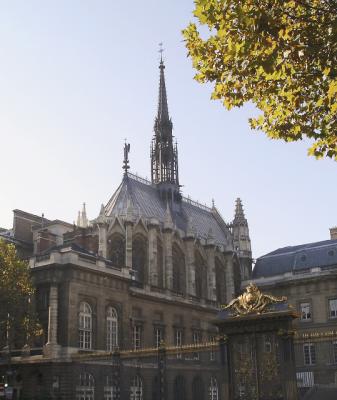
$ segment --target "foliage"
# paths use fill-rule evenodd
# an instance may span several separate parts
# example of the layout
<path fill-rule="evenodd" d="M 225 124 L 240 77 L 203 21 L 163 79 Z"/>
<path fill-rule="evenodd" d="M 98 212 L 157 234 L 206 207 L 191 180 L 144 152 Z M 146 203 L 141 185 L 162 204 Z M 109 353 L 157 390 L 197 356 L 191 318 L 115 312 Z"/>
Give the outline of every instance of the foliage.
<path fill-rule="evenodd" d="M 198 21 L 198 26 L 192 22 L 183 32 L 189 54 L 197 71 L 195 79 L 201 83 L 214 82 L 213 99 L 221 99 L 226 108 L 239 107 L 250 100 L 263 112 L 260 116 L 249 120 L 252 128 L 263 130 L 270 138 L 294 141 L 307 137 L 314 141 L 308 152 L 318 158 L 327 156 L 337 160 L 337 0 L 195 0 L 194 14 Z M 205 37 L 202 24 L 209 30 Z"/>
<path fill-rule="evenodd" d="M 31 280 L 27 262 L 21 260 L 17 257 L 14 245 L 6 243 L 0 239 L 0 336 L 0 345 L 5 345 L 7 341 L 6 337 L 8 333 L 8 345 L 24 345 L 30 337 L 41 334 L 41 328 L 37 321 L 30 298 L 34 293 L 34 289 Z"/>

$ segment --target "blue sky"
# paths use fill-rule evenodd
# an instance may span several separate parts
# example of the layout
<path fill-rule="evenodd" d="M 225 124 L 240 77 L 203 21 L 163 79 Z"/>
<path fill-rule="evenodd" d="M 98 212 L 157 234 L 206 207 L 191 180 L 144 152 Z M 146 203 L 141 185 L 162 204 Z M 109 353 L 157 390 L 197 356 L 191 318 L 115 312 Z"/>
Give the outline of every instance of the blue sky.
<path fill-rule="evenodd" d="M 1 164 L 0 227 L 12 227 L 12 209 L 17 208 L 53 219 L 74 220 L 83 201 L 87 203 L 88 218 L 97 217 L 101 203 L 106 203 L 121 180 L 124 137 L 131 143 L 130 163 L 132 171 L 146 177 L 150 172 L 149 151 L 157 102 L 159 73 L 158 66 L 158 42 L 164 42 L 169 109 L 179 147 L 180 180 L 183 185 L 183 194 L 210 205 L 212 198 L 226 221 L 233 219 L 235 199 L 241 196 L 249 222 L 254 258 L 279 247 L 326 239 L 329 235 L 328 228 L 337 224 L 336 206 L 337 200 L 336 163 L 330 160 L 318 161 L 306 155 L 308 142 L 289 144 L 269 140 L 264 134 L 251 131 L 246 120 L 257 111 L 251 106 L 227 112 L 219 102 L 210 101 L 211 87 L 194 82 L 191 61 L 187 58 L 181 31 L 192 18 L 193 1 L 156 0 L 122 2 L 98 0 L 18 1 L 2 1 L 0 17 L 0 155 Z"/>

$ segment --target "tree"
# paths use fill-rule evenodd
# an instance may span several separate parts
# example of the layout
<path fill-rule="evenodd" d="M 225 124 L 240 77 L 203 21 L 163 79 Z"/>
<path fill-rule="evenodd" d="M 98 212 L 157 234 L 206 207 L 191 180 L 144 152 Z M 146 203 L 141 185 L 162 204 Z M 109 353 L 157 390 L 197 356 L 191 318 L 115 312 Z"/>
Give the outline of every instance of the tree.
<path fill-rule="evenodd" d="M 21 260 L 17 257 L 14 245 L 6 243 L 0 239 L 0 347 L 7 345 L 16 347 L 25 345 L 30 338 L 41 334 L 41 328 L 34 313 L 33 306 L 30 300 L 34 293 L 34 289 L 32 284 L 27 262 Z"/>
<path fill-rule="evenodd" d="M 198 21 L 198 26 L 192 22 L 183 32 L 189 54 L 197 71 L 195 79 L 201 83 L 210 82 L 215 84 L 211 99 L 221 99 L 226 108 L 239 107 L 250 100 L 263 112 L 259 117 L 249 119 L 251 128 L 263 130 L 270 138 L 294 141 L 307 137 L 314 141 L 307 153 L 318 158 L 326 156 L 337 160 L 337 0 L 195 0 L 194 14 Z M 202 25 L 208 28 L 205 36 Z"/>

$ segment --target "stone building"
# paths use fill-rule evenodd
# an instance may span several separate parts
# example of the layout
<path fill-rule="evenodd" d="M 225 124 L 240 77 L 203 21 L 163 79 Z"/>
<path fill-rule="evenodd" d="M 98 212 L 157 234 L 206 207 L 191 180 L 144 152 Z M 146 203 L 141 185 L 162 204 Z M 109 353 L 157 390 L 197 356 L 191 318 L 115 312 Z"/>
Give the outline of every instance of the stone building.
<path fill-rule="evenodd" d="M 158 366 L 155 361 L 134 360 L 124 364 L 120 376 L 122 383 L 117 385 L 114 377 L 117 372 L 109 360 L 89 361 L 78 357 L 106 351 L 158 347 L 162 341 L 173 346 L 212 340 L 217 333 L 212 322 L 215 317 L 220 303 L 228 302 L 240 289 L 241 278 L 250 278 L 252 257 L 248 226 L 240 199 L 237 200 L 234 219 L 231 224 L 226 223 L 215 206 L 208 207 L 183 196 L 180 189 L 177 145 L 173 143 L 172 122 L 169 116 L 165 84 L 163 60 L 159 65 L 160 74 L 158 110 L 155 120 L 151 151 L 151 182 L 130 173 L 128 157 L 130 146 L 126 144 L 124 150 L 124 171 L 121 183 L 106 205 L 102 205 L 98 217 L 89 222 L 84 205 L 75 225 L 58 220 L 53 221 L 14 209 L 13 230 L 0 232 L 3 238 L 16 244 L 23 257 L 28 258 L 36 287 L 36 306 L 45 334 L 42 354 L 38 346 L 12 360 L 16 388 L 27 396 L 35 396 L 68 399 L 115 399 L 120 387 L 122 400 L 158 399 Z M 166 360 L 165 384 L 166 398 L 178 400 L 219 399 L 221 383 L 218 354 L 206 353 L 178 354 Z"/>
<path fill-rule="evenodd" d="M 290 246 L 276 250 L 257 259 L 253 272 L 253 281 L 265 292 L 269 292 L 275 295 L 286 295 L 293 306 L 298 311 L 299 317 L 293 327 L 297 331 L 295 337 L 295 349 L 298 385 L 301 391 L 314 390 L 314 385 L 330 385 L 337 384 L 337 228 L 331 228 L 330 232 L 331 236 L 330 240 L 294 246 Z"/>

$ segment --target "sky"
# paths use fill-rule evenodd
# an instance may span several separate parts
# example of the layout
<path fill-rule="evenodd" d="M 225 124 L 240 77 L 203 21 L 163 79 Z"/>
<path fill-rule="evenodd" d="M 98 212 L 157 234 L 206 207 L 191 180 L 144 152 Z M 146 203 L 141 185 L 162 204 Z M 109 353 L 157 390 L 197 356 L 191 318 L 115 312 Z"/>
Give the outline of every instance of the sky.
<path fill-rule="evenodd" d="M 270 140 L 261 132 L 252 132 L 247 119 L 258 112 L 252 105 L 228 111 L 218 102 L 210 100 L 211 86 L 198 84 L 193 78 L 194 72 L 183 41 L 181 30 L 192 20 L 193 0 L 169 0 L 122 1 L 110 0 L 20 0 L 1 1 L 0 26 L 0 154 L 1 175 L 0 198 L 0 227 L 12 227 L 12 210 L 16 208 L 52 219 L 60 219 L 72 223 L 82 205 L 86 201 L 88 217 L 93 220 L 98 214 L 102 203 L 106 203 L 121 181 L 124 138 L 131 144 L 130 161 L 131 171 L 143 177 L 150 177 L 149 150 L 157 104 L 159 76 L 158 42 L 163 42 L 169 109 L 179 147 L 179 168 L 183 194 L 208 205 L 212 204 L 212 198 L 226 222 L 233 220 L 236 197 L 242 199 L 250 230 L 254 259 L 279 247 L 329 239 L 329 227 L 337 225 L 337 187 L 336 183 L 337 163 L 327 159 L 318 161 L 307 155 L 308 142 L 288 143 Z"/>

